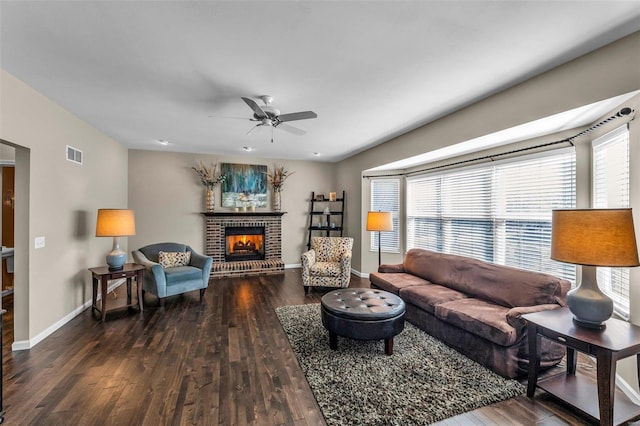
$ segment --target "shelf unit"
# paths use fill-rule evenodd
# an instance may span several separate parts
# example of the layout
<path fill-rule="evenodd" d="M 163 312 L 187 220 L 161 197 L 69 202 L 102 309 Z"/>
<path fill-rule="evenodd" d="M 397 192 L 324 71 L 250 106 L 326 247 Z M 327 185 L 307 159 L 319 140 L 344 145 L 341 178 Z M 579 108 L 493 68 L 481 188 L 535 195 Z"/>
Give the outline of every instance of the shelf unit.
<path fill-rule="evenodd" d="M 327 237 L 339 232 L 339 236 L 343 236 L 343 223 L 345 196 L 345 192 L 343 189 L 342 196 L 334 201 L 329 201 L 328 199 L 320 200 L 316 200 L 316 196 L 315 191 L 311 193 L 309 217 L 307 250 L 311 248 L 311 237 L 314 232 L 321 232 Z M 325 208 L 328 206 L 330 210 L 328 214 L 325 213 Z M 339 210 L 335 208 L 338 205 Z"/>

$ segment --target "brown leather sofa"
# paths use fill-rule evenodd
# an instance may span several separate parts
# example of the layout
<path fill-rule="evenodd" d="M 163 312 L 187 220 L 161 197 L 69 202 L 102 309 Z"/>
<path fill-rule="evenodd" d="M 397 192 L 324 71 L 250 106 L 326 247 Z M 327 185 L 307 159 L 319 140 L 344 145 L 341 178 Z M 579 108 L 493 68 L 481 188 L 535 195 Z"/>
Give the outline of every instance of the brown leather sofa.
<path fill-rule="evenodd" d="M 514 378 L 525 374 L 528 370 L 528 350 L 526 332 L 526 323 L 520 316 L 525 313 L 555 309 L 565 306 L 566 294 L 570 287 L 570 282 L 549 275 L 493 264 L 470 258 L 418 249 L 410 249 L 401 265 L 380 265 L 378 272 L 369 274 L 372 287 L 391 292 L 400 296 L 406 304 L 406 320 L 427 332 L 470 358 L 505 377 Z M 565 352 L 564 347 L 542 338 L 541 367 L 550 367 L 560 362 Z"/>

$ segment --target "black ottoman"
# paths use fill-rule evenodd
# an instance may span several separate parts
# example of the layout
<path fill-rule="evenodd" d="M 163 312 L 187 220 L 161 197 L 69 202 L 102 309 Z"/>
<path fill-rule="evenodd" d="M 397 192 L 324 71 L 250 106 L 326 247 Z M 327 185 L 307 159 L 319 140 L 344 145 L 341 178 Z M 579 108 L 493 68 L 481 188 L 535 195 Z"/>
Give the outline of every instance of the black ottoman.
<path fill-rule="evenodd" d="M 404 329 L 405 304 L 401 298 L 391 293 L 376 289 L 355 288 L 335 290 L 324 295 L 321 300 L 321 312 L 323 325 L 329 332 L 331 349 L 337 349 L 337 336 L 363 340 L 385 340 L 385 353 L 390 356 L 393 352 L 393 338 Z"/>

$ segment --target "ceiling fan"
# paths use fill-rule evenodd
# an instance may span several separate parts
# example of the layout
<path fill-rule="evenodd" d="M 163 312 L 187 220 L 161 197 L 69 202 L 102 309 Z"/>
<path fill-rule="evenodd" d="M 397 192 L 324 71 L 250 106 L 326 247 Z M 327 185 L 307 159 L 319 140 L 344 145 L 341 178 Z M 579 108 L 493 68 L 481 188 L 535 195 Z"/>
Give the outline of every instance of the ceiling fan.
<path fill-rule="evenodd" d="M 249 120 L 259 122 L 247 134 L 251 133 L 252 131 L 261 126 L 274 128 L 279 128 L 296 135 L 305 135 L 305 131 L 285 123 L 292 121 L 316 118 L 317 114 L 312 111 L 304 111 L 285 114 L 281 114 L 279 110 L 271 105 L 273 97 L 268 95 L 258 96 L 264 103 L 263 107 L 259 106 L 254 100 L 246 97 L 240 97 L 253 111 L 253 117 Z M 273 143 L 273 136 L 271 141 Z"/>

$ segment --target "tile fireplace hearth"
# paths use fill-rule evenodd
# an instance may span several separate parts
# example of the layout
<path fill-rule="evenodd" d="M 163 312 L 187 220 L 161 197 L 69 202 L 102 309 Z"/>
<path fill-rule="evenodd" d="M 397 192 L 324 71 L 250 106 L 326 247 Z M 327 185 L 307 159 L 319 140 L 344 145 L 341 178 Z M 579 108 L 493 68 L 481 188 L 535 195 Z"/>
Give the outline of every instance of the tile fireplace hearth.
<path fill-rule="evenodd" d="M 284 212 L 202 212 L 205 219 L 205 254 L 213 258 L 211 278 L 265 274 L 280 273 L 284 271 L 284 263 L 282 259 L 281 236 L 281 219 Z"/>

